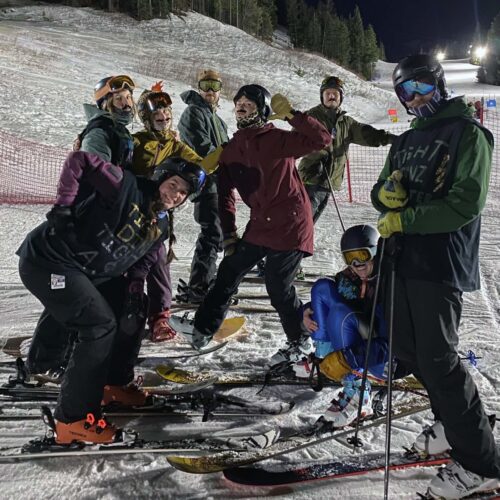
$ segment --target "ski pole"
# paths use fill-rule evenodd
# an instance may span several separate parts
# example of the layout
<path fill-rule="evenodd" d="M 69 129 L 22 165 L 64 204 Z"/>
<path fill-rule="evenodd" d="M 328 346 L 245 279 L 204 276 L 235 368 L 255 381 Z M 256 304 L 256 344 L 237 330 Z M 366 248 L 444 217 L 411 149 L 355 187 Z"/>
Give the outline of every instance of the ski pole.
<path fill-rule="evenodd" d="M 343 232 L 347 231 L 346 230 L 345 227 L 340 211 L 334 192 L 329 175 L 327 173 L 327 179 L 330 191 L 337 213 Z"/>
<path fill-rule="evenodd" d="M 395 261 L 391 258 L 390 281 L 390 306 L 388 332 L 388 369 L 387 392 L 387 404 L 386 425 L 385 448 L 384 486 L 384 500 L 388 499 L 389 482 L 390 474 L 389 470 L 390 458 L 391 434 L 391 426 L 392 422 L 391 418 L 392 410 L 392 392 L 393 370 L 393 358 L 392 354 L 393 348 L 393 336 L 394 314 L 395 286 Z"/>
<path fill-rule="evenodd" d="M 377 265 L 377 277 L 370 320 L 368 337 L 366 343 L 366 349 L 360 393 L 360 400 L 358 408 L 356 423 L 354 436 L 346 440 L 355 447 L 359 447 L 363 445 L 358 437 L 361 417 L 362 405 L 367 379 L 369 354 L 373 335 L 375 319 L 376 308 L 379 292 L 381 277 L 382 260 L 383 260 L 385 249 L 385 239 L 382 239 L 379 258 Z"/>

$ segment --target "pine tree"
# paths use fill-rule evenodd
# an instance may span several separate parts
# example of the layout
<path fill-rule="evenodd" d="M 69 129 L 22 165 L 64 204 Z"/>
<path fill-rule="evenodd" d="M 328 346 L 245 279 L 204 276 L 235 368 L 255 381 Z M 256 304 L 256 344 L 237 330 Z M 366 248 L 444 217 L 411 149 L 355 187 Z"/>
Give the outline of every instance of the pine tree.
<path fill-rule="evenodd" d="M 257 0 L 246 0 L 240 3 L 239 8 L 239 27 L 248 33 L 256 35 L 260 33 L 262 22 L 262 13 L 261 9 L 258 4 Z"/>
<path fill-rule="evenodd" d="M 291 41 L 294 46 L 298 46 L 298 41 L 299 37 L 298 33 L 299 31 L 298 8 L 298 2 L 302 0 L 287 0 L 286 5 L 287 19 L 288 31 Z"/>
<path fill-rule="evenodd" d="M 378 59 L 379 55 L 379 49 L 377 43 L 376 35 L 371 25 L 369 25 L 364 33 L 364 37 L 363 66 L 363 74 L 367 79 L 371 79 L 375 65 Z"/>
<path fill-rule="evenodd" d="M 380 42 L 379 47 L 379 56 L 380 60 L 385 61 L 387 60 L 385 52 L 385 47 L 383 43 L 384 42 Z"/>
<path fill-rule="evenodd" d="M 349 22 L 349 29 L 351 49 L 350 61 L 349 65 L 351 69 L 358 73 L 361 73 L 363 69 L 364 37 L 364 31 L 362 19 L 359 7 L 356 6 L 353 16 L 350 17 Z"/>
<path fill-rule="evenodd" d="M 331 57 L 337 61 L 341 65 L 347 67 L 351 58 L 351 50 L 349 29 L 346 22 L 342 19 L 336 16 L 332 18 L 333 21 L 332 26 L 333 38 L 332 43 L 333 49 Z"/>

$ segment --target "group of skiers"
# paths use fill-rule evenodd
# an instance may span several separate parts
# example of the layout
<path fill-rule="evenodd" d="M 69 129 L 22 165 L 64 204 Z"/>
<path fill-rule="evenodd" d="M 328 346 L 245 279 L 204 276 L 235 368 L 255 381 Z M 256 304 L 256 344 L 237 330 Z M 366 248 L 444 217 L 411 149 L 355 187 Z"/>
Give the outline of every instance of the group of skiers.
<path fill-rule="evenodd" d="M 141 94 L 136 105 L 133 100 L 134 82 L 126 75 L 106 77 L 95 86 L 95 105 L 84 105 L 89 121 L 63 166 L 55 204 L 42 224 L 30 232 L 18 250 L 21 281 L 45 306 L 35 332 L 26 364 L 32 374 L 50 370 L 64 373 L 56 413 L 56 441 L 64 445 L 76 440 L 105 444 L 117 439 L 118 429 L 102 418 L 101 406 L 113 401 L 131 405 L 145 404 L 148 395 L 131 382 L 147 320 L 152 341 L 169 340 L 180 331 L 197 350 L 208 344 L 220 326 L 243 277 L 260 262 L 269 299 L 279 315 L 287 343 L 270 358 L 268 365 L 291 364 L 297 376 L 309 376 L 311 368 L 343 385 L 322 418 L 341 428 L 356 421 L 359 404 L 364 418 L 372 413 L 369 381 L 361 394 L 360 376 L 366 361 L 372 377 L 388 378 L 388 325 L 392 323 L 396 376 L 413 373 L 427 390 L 436 421 L 417 438 L 413 446 L 418 453 L 450 453 L 453 460 L 430 482 L 429 495 L 455 499 L 488 488 L 500 477 L 500 464 L 490 425 L 472 378 L 459 359 L 457 345 L 463 292 L 479 288 L 478 256 L 481 213 L 487 194 L 493 144 L 492 134 L 471 117 L 469 108 L 461 98 L 448 99 L 443 67 L 429 55 L 404 57 L 393 72 L 395 94 L 414 119 L 411 129 L 399 136 L 357 122 L 340 109 L 346 92 L 342 81 L 333 75 L 325 78 L 320 85 L 320 104 L 305 113 L 294 109 L 287 98 L 256 84 L 242 86 L 234 97 L 237 132 L 229 140 L 226 125 L 217 113 L 222 83 L 219 73 L 211 69 L 200 71 L 197 89 L 180 94 L 187 106 L 174 132 L 170 95 L 158 83 Z M 350 143 L 370 146 L 393 144 L 370 199 L 380 213 L 377 226 L 359 225 L 345 230 L 339 247 L 347 267 L 330 279 L 320 279 L 312 288 L 310 304 L 302 305 L 292 284 L 303 258 L 313 254 L 314 224 L 325 208 L 331 191 L 341 188 Z M 193 201 L 195 218 L 200 228 L 188 283 L 180 285 L 178 300 L 201 304 L 190 322 L 171 316 L 172 290 L 169 267 L 173 252 L 173 210 L 189 198 Z M 243 235 L 237 232 L 235 188 L 251 213 Z M 131 136 L 127 128 L 137 111 L 145 129 Z M 293 130 L 277 129 L 270 120 L 287 120 Z M 216 260 L 221 248 L 225 253 L 217 271 Z"/>

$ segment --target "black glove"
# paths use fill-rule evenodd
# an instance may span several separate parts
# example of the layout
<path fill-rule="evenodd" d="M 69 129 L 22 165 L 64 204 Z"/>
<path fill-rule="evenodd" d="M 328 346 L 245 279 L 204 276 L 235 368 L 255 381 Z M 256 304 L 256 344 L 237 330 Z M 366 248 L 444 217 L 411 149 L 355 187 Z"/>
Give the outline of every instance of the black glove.
<path fill-rule="evenodd" d="M 54 205 L 50 211 L 46 215 L 47 220 L 51 229 L 51 235 L 57 235 L 62 237 L 66 237 L 70 234 L 74 234 L 75 230 L 75 220 L 73 210 L 71 206 Z"/>
<path fill-rule="evenodd" d="M 145 325 L 147 316 L 147 297 L 144 293 L 144 282 L 141 280 L 132 280 L 129 284 L 125 296 L 122 313 L 120 320 L 120 330 L 127 335 L 133 335 L 143 329 Z"/>

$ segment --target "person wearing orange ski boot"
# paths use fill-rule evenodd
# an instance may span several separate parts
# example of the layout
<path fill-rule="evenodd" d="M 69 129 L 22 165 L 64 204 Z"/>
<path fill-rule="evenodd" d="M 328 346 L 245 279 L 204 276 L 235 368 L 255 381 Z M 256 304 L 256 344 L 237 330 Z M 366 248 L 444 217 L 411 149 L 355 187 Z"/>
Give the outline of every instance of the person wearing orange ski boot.
<path fill-rule="evenodd" d="M 149 90 L 144 90 L 138 99 L 137 106 L 138 115 L 144 126 L 144 130 L 138 132 L 133 135 L 134 145 L 133 159 L 131 170 L 137 175 L 150 177 L 155 167 L 169 157 L 178 157 L 194 163 L 200 163 L 202 158 L 186 144 L 179 139 L 178 133 L 173 130 L 172 100 L 169 94 L 162 89 L 162 82 L 158 82 Z M 167 253 L 164 246 L 161 247 L 157 262 L 153 263 L 150 269 L 135 265 L 127 274 L 130 281 L 130 301 L 141 299 L 144 285 L 146 279 L 149 303 L 148 320 L 150 338 L 154 343 L 173 339 L 177 333 L 168 323 L 172 298 L 172 287 L 170 273 L 170 262 L 174 258 L 173 245 L 175 241 L 175 236 L 173 230 L 174 222 L 173 213 L 169 214 L 170 227 L 169 248 Z"/>
<path fill-rule="evenodd" d="M 269 359 L 268 366 L 300 360 L 304 353 L 310 352 L 312 345 L 302 321 L 302 304 L 293 285 L 293 280 L 302 258 L 313 253 L 313 226 L 311 206 L 295 166 L 295 159 L 315 150 L 325 147 L 330 141 L 330 134 L 317 120 L 293 109 L 287 98 L 279 93 L 272 97 L 267 89 L 257 84 L 250 84 L 240 88 L 233 99 L 238 130 L 222 152 L 218 174 L 219 214 L 224 232 L 224 258 L 221 263 L 214 284 L 205 297 L 193 321 L 182 321 L 174 316 L 170 321 L 177 330 L 185 334 L 196 349 L 205 346 L 220 327 L 228 310 L 231 299 L 246 273 L 266 257 L 265 280 L 271 303 L 278 313 L 286 338 L 285 346 Z M 244 203 L 251 209 L 249 221 L 241 238 L 237 235 L 236 220 L 236 188 Z M 284 119 L 295 129 L 290 131 L 277 128 L 267 120 Z"/>
<path fill-rule="evenodd" d="M 393 73 L 394 91 L 409 114 L 415 117 L 409 130 L 396 138 L 390 150 L 383 169 L 371 193 L 372 204 L 380 212 L 378 227 L 381 236 L 386 239 L 387 275 L 395 273 L 394 287 L 386 289 L 385 298 L 394 292 L 394 303 L 386 302 L 386 318 L 394 312 L 394 353 L 424 385 L 428 393 L 436 422 L 429 433 L 432 448 L 427 449 L 425 435 L 416 439 L 414 450 L 425 454 L 449 452 L 452 459 L 432 480 L 428 489 L 428 496 L 450 499 L 461 498 L 497 487 L 500 476 L 500 459 L 490 424 L 471 374 L 462 364 L 457 348 L 459 342 L 458 330 L 463 304 L 463 292 L 478 290 L 480 286 L 479 259 L 481 216 L 486 200 L 492 163 L 493 135 L 472 117 L 472 112 L 462 97 L 448 98 L 443 67 L 432 55 L 421 54 L 406 57 L 397 64 Z"/>
<path fill-rule="evenodd" d="M 372 408 L 370 384 L 367 379 L 364 395 L 361 399 L 361 378 L 359 374 L 364 368 L 367 340 L 377 278 L 377 268 L 376 257 L 379 234 L 375 228 L 369 225 L 357 225 L 347 229 L 341 239 L 340 245 L 342 255 L 347 267 L 335 275 L 332 279 L 324 278 L 317 281 L 311 291 L 311 302 L 304 307 L 304 323 L 310 333 L 315 346 L 315 354 L 296 363 L 292 368 L 298 378 L 309 378 L 315 365 L 318 363 L 320 372 L 328 378 L 342 383 L 342 387 L 318 423 L 328 423 L 334 428 L 341 428 L 351 424 L 357 419 L 359 403 L 362 399 L 362 416 L 367 417 L 373 414 Z M 368 371 L 377 378 L 385 378 L 388 351 L 386 329 L 382 308 L 379 303 L 376 308 L 375 323 L 368 361 Z"/>
<path fill-rule="evenodd" d="M 73 440 L 94 443 L 113 442 L 119 435 L 118 430 L 102 418 L 101 403 L 112 400 L 127 404 L 145 402 L 146 394 L 129 384 L 133 379 L 133 369 L 140 347 L 141 337 L 138 330 L 128 332 L 119 327 L 120 307 L 126 294 L 123 274 L 141 258 L 156 258 L 158 248 L 169 235 L 168 211 L 180 205 L 203 185 L 205 174 L 199 166 L 188 162 L 167 160 L 157 168 L 151 180 L 137 177 L 133 174 L 101 159 L 96 155 L 78 151 L 70 154 L 63 165 L 58 186 L 56 202 L 47 215 L 47 220 L 29 233 L 18 250 L 20 278 L 28 290 L 40 300 L 48 314 L 67 332 L 76 330 L 77 336 L 63 379 L 55 413 L 55 439 L 58 444 L 68 444 Z M 96 194 L 80 203 L 74 203 L 82 183 L 88 183 Z M 44 323 L 39 323 L 33 335 L 43 334 Z"/>

